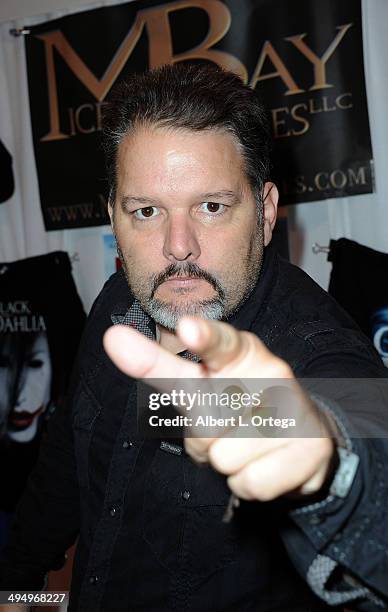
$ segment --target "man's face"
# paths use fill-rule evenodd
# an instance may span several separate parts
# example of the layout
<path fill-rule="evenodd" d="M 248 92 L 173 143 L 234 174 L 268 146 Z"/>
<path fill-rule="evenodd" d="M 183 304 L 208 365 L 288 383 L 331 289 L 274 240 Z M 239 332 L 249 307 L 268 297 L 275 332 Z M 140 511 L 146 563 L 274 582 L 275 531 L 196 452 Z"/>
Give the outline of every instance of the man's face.
<path fill-rule="evenodd" d="M 242 157 L 232 137 L 228 133 L 212 131 L 201 132 L 170 130 L 152 127 L 140 129 L 123 139 L 118 152 L 116 202 L 110 212 L 119 252 L 131 290 L 144 309 L 156 322 L 169 329 L 174 329 L 180 317 L 188 314 L 217 319 L 224 318 L 232 314 L 248 296 L 257 280 L 261 266 L 264 241 L 263 227 L 258 221 L 258 207 L 244 171 Z"/>

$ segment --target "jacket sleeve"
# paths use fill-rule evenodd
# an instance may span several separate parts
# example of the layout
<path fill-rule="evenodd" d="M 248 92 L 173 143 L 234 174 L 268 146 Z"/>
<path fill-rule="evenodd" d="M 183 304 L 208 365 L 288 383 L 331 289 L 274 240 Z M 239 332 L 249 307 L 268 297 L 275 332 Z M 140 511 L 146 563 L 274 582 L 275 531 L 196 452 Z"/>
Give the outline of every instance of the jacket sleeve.
<path fill-rule="evenodd" d="M 49 570 L 58 569 L 64 564 L 66 551 L 75 540 L 79 531 L 80 519 L 79 496 L 73 442 L 71 415 L 72 398 L 74 394 L 74 388 L 77 384 L 77 369 L 73 373 L 67 402 L 53 414 L 49 421 L 47 434 L 41 445 L 41 449 L 37 463 L 29 478 L 26 488 L 17 507 L 11 533 L 10 540 L 4 552 L 0 568 L 0 590 L 41 590 L 44 586 L 46 574 Z"/>
<path fill-rule="evenodd" d="M 306 580 L 314 592 L 329 605 L 343 605 L 355 610 L 375 611 L 388 609 L 388 432 L 385 416 L 388 412 L 387 373 L 371 350 L 366 350 L 366 346 L 349 346 L 345 344 L 342 351 L 333 351 L 326 339 L 325 351 L 321 353 L 317 345 L 310 362 L 305 362 L 303 369 L 299 369 L 300 377 L 321 377 L 321 388 L 326 390 L 328 397 L 315 402 L 319 410 L 329 410 L 346 440 L 346 448 L 358 461 L 358 465 L 348 484 L 348 490 L 343 497 L 336 495 L 332 488 L 324 499 L 295 508 L 289 512 L 282 531 L 282 537 L 289 555 L 297 569 Z M 344 385 L 354 386 L 345 392 Z"/>
<path fill-rule="evenodd" d="M 357 610 L 379 610 L 388 609 L 388 538 L 386 526 L 388 525 L 388 480 L 387 476 L 388 456 L 387 440 L 371 439 L 353 439 L 351 450 L 359 459 L 358 468 L 348 493 L 344 499 L 330 494 L 323 500 L 291 511 L 283 532 L 283 539 L 289 554 L 299 572 L 303 575 L 314 592 L 330 605 L 346 605 Z"/>

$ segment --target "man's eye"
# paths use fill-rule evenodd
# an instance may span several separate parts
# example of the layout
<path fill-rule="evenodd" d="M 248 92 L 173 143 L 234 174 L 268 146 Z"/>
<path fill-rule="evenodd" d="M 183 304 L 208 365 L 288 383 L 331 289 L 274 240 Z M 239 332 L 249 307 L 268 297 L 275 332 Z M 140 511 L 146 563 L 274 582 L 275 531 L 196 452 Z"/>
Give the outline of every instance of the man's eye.
<path fill-rule="evenodd" d="M 201 204 L 201 210 L 207 213 L 213 214 L 214 215 L 221 214 L 223 213 L 225 209 L 225 205 L 213 202 L 205 202 Z"/>
<path fill-rule="evenodd" d="M 153 217 L 158 216 L 159 212 L 157 208 L 153 206 L 152 206 L 141 208 L 134 211 L 134 215 L 136 219 L 142 220 Z"/>

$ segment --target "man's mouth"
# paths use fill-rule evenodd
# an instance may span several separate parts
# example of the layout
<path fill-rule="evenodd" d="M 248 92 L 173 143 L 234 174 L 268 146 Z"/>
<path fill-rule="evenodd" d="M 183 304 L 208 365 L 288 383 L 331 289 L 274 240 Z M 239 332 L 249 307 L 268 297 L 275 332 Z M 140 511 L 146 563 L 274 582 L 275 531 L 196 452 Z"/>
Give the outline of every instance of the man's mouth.
<path fill-rule="evenodd" d="M 198 277 L 190 277 L 186 276 L 186 277 L 181 276 L 177 276 L 166 279 L 165 283 L 166 282 L 183 283 L 189 283 L 206 280 L 205 279 Z"/>
<path fill-rule="evenodd" d="M 203 270 L 193 263 L 188 263 L 182 267 L 172 264 L 163 272 L 155 276 L 153 281 L 151 294 L 150 298 L 153 299 L 157 290 L 163 285 L 171 289 L 175 289 L 179 290 L 183 293 L 200 286 L 200 281 L 205 281 L 207 285 L 210 285 L 218 295 L 221 301 L 224 299 L 224 292 L 221 286 L 215 278 L 209 273 Z"/>

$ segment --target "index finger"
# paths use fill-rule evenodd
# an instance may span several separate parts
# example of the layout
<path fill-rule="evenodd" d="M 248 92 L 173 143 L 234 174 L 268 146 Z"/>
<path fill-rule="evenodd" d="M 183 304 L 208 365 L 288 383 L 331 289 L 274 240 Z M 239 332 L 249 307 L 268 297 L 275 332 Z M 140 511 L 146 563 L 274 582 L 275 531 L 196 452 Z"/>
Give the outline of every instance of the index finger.
<path fill-rule="evenodd" d="M 103 339 L 104 347 L 108 355 L 118 368 L 127 375 L 136 378 L 156 379 L 195 378 L 199 377 L 199 366 L 171 353 L 139 332 L 127 326 L 119 325 L 114 325 L 106 331 Z"/>
<path fill-rule="evenodd" d="M 245 357 L 254 350 L 256 359 L 270 354 L 264 345 L 256 337 L 253 341 L 253 335 L 239 331 L 223 321 L 206 320 L 195 317 L 184 317 L 179 322 L 177 328 L 177 334 L 190 350 L 201 357 L 203 366 L 211 373 L 217 372 L 229 366 L 240 364 Z M 249 377 L 249 371 L 245 374 Z"/>

